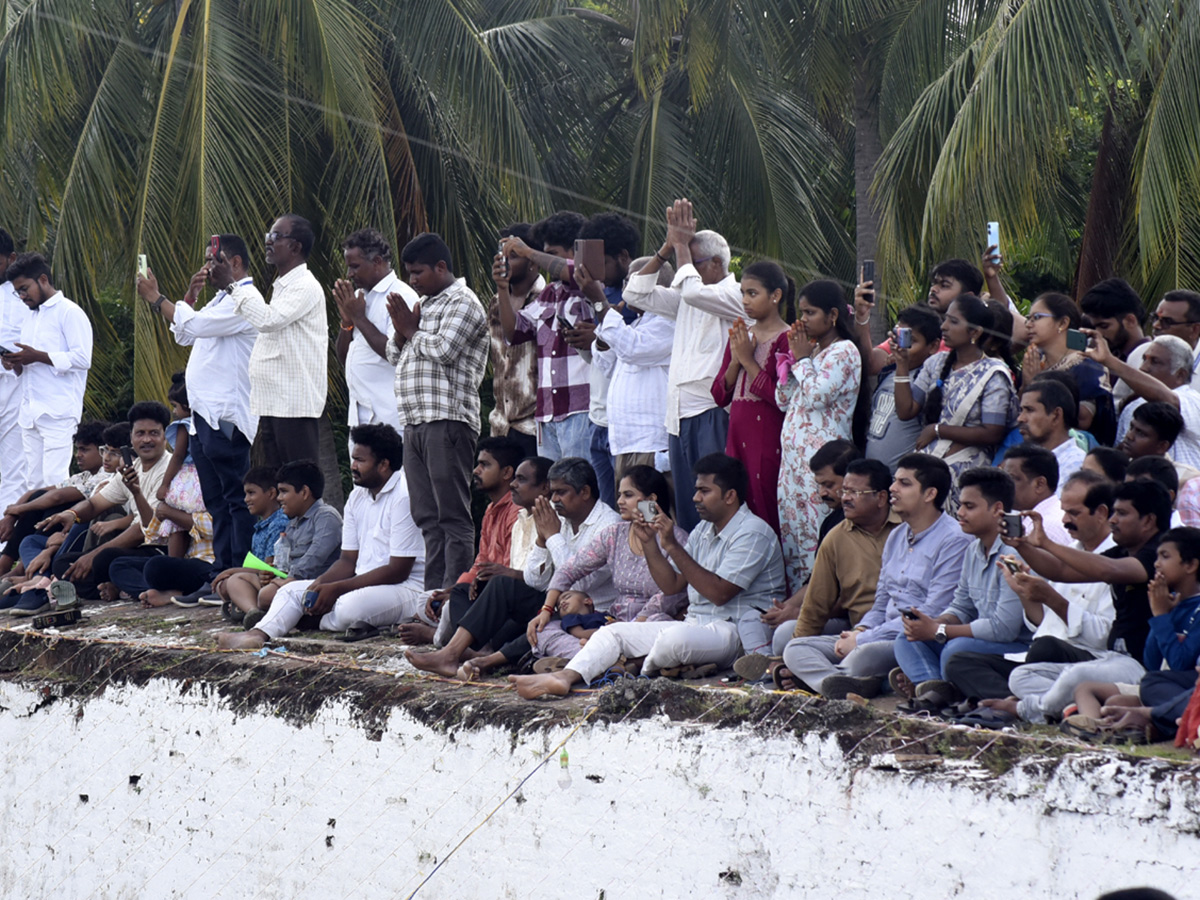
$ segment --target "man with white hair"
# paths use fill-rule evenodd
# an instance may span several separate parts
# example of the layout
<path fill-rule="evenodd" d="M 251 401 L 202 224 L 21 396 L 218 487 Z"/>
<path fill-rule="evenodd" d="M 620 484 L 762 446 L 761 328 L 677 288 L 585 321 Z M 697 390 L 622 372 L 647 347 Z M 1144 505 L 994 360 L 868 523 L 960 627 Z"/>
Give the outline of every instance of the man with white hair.
<path fill-rule="evenodd" d="M 666 422 L 671 470 L 687 478 L 701 457 L 724 452 L 728 427 L 728 412 L 717 405 L 711 394 L 711 384 L 721 365 L 723 351 L 731 324 L 744 314 L 739 283 L 729 271 L 730 251 L 727 241 L 715 231 L 698 231 L 691 202 L 682 198 L 667 209 L 667 234 L 665 242 L 639 273 L 630 277 L 623 294 L 627 304 L 676 321 L 668 379 Z M 680 526 L 690 532 L 699 524 L 699 517 L 691 505 L 684 503 L 677 511 Z M 676 273 L 670 288 L 657 285 L 659 269 L 674 252 Z"/>
<path fill-rule="evenodd" d="M 1178 409 L 1183 419 L 1183 428 L 1169 453 L 1177 463 L 1200 467 L 1200 392 L 1191 387 L 1193 351 L 1185 340 L 1177 336 L 1164 334 L 1154 338 L 1144 354 L 1139 370 L 1116 358 L 1100 332 L 1088 331 L 1095 345 L 1086 351 L 1088 356 L 1107 368 L 1114 376 L 1122 379 L 1138 397 L 1147 402 L 1165 402 Z"/>

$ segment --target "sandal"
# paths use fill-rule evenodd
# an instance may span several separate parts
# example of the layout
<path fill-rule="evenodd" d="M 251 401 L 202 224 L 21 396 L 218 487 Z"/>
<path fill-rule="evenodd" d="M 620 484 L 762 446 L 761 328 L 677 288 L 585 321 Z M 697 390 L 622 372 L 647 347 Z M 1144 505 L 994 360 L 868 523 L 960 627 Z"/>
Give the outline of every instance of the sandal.
<path fill-rule="evenodd" d="M 565 668 L 568 660 L 561 657 L 543 657 L 534 663 L 532 669 L 535 674 L 547 674 L 559 671 Z"/>
<path fill-rule="evenodd" d="M 72 582 L 64 580 L 55 580 L 49 586 L 48 591 L 50 596 L 56 603 L 56 609 L 60 611 L 76 608 L 79 602 L 75 586 Z"/>
<path fill-rule="evenodd" d="M 915 695 L 915 685 L 898 665 L 890 671 L 888 677 L 888 681 L 894 693 L 907 700 L 911 700 Z"/>
<path fill-rule="evenodd" d="M 770 670 L 773 683 L 776 689 L 780 691 L 796 691 L 805 689 L 802 682 L 784 665 L 781 663 Z M 785 685 L 784 681 L 790 681 L 792 686 Z"/>
<path fill-rule="evenodd" d="M 364 621 L 359 621 L 351 624 L 340 639 L 343 642 L 356 642 L 380 636 L 380 631 L 378 627 Z"/>

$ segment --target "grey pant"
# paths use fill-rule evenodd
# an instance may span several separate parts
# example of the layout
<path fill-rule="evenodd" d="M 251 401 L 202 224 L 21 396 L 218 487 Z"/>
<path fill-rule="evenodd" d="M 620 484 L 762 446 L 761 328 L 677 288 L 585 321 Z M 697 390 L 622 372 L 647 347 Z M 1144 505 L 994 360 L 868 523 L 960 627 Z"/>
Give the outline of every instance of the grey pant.
<path fill-rule="evenodd" d="M 444 420 L 408 426 L 404 429 L 404 464 L 413 521 L 421 529 L 425 544 L 425 590 L 450 588 L 460 575 L 470 568 L 474 559 L 474 530 L 470 502 L 470 476 L 475 463 L 475 431 L 464 423 Z"/>
<path fill-rule="evenodd" d="M 827 676 L 840 674 L 856 677 L 885 676 L 896 664 L 892 641 L 888 640 L 873 642 L 857 647 L 841 661 L 834 653 L 834 647 L 838 639 L 838 635 L 822 635 L 792 639 L 783 650 L 784 664 L 791 673 L 810 687 L 813 691 L 820 692 L 822 683 Z"/>
<path fill-rule="evenodd" d="M 775 628 L 772 638 L 772 655 L 781 658 L 787 645 L 793 638 L 797 620 L 792 619 L 781 623 Z M 822 635 L 833 635 L 835 639 L 842 632 L 850 629 L 850 623 L 848 619 L 837 618 L 828 620 L 823 628 Z"/>
<path fill-rule="evenodd" d="M 1066 707 L 1072 703 L 1076 687 L 1087 681 L 1139 684 L 1146 671 L 1141 664 L 1127 655 L 1111 651 L 1104 656 L 1092 661 L 1076 663 L 1032 663 L 1019 666 L 1009 675 L 1008 684 L 1014 696 L 1018 697 L 1018 713 L 1022 720 L 1034 723 L 1045 723 L 1048 715 L 1059 716 Z"/>

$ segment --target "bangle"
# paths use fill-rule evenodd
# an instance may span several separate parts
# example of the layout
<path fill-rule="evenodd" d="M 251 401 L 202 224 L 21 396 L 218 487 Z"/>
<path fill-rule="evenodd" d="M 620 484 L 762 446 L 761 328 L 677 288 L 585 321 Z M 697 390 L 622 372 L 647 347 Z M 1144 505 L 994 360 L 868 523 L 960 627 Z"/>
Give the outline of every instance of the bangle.
<path fill-rule="evenodd" d="M 664 263 L 669 262 L 669 258 L 662 256 L 659 251 L 655 251 L 655 255 L 660 261 Z"/>
<path fill-rule="evenodd" d="M 541 612 L 545 612 L 553 614 L 555 608 L 551 606 L 544 606 L 541 608 Z"/>
<path fill-rule="evenodd" d="M 857 316 L 855 316 L 854 321 L 855 324 L 861 326 L 869 324 L 870 320 L 870 316 L 869 312 L 865 319 L 861 321 L 858 320 Z"/>
<path fill-rule="evenodd" d="M 893 379 L 893 383 L 902 384 L 909 384 L 912 380 L 911 376 L 895 376 Z"/>
<path fill-rule="evenodd" d="M 940 440 L 941 439 L 940 434 L 940 423 L 935 423 L 935 437 Z"/>
<path fill-rule="evenodd" d="M 73 508 L 68 510 L 72 515 L 74 520 L 73 524 L 77 524 L 80 522 L 80 518 L 77 512 Z"/>
<path fill-rule="evenodd" d="M 352 322 L 351 324 L 347 325 L 342 325 L 341 328 L 344 331 L 354 331 L 354 326 Z"/>

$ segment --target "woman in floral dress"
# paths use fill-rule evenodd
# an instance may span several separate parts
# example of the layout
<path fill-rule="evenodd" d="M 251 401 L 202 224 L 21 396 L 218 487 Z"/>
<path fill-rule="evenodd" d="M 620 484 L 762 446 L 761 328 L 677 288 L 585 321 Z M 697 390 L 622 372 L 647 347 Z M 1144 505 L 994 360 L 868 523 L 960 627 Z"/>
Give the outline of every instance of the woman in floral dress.
<path fill-rule="evenodd" d="M 789 352 L 779 358 L 777 400 L 786 413 L 781 434 L 782 460 L 778 489 L 778 497 L 783 553 L 790 591 L 794 591 L 806 582 L 815 555 L 819 526 L 828 509 L 819 496 L 818 485 L 807 461 L 821 446 L 834 439 L 852 439 L 856 418 L 861 418 L 862 360 L 854 338 L 841 285 L 824 279 L 806 284 L 799 292 L 799 319 L 788 331 Z"/>
<path fill-rule="evenodd" d="M 788 353 L 788 326 L 781 314 L 793 315 L 795 285 L 778 264 L 759 261 L 743 269 L 741 281 L 744 309 L 753 323 L 749 326 L 739 318 L 731 329 L 722 366 L 712 384 L 711 392 L 716 404 L 731 410 L 725 453 L 745 464 L 750 479 L 747 506 L 779 533 L 777 490 L 781 458 L 780 437 L 784 416 L 776 397 L 778 378 L 777 357 Z"/>

